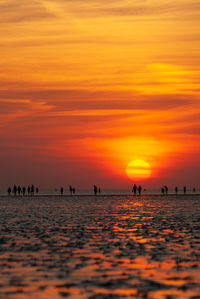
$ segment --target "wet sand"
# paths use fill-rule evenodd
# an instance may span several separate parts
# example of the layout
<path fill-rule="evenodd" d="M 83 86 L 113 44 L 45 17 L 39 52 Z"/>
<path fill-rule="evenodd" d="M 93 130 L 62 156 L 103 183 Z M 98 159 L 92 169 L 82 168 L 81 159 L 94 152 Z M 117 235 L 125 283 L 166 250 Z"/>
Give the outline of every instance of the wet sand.
<path fill-rule="evenodd" d="M 143 197 L 123 196 L 80 196 L 68 197 L 64 196 L 15 197 L 0 196 L 0 226 L 1 230 L 0 241 L 0 298 L 18 299 L 39 298 L 88 298 L 93 299 L 104 298 L 200 298 L 200 196 L 169 196 L 165 197 L 152 195 Z"/>

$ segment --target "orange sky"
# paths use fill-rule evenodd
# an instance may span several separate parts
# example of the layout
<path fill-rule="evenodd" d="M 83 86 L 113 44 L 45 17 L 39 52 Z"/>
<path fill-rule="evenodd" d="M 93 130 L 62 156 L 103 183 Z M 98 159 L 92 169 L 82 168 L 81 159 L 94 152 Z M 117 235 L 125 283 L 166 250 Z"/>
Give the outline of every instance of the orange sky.
<path fill-rule="evenodd" d="M 179 0 L 175 2 L 166 0 L 161 1 L 155 0 L 140 1 L 68 0 L 1 0 L 0 5 L 1 18 L 0 35 L 0 143 L 0 187 L 4 188 L 11 184 L 38 184 L 41 188 L 74 185 L 78 188 L 91 188 L 95 183 L 105 188 L 128 188 L 134 183 L 126 176 L 126 167 L 132 160 L 141 159 L 150 164 L 152 169 L 152 177 L 140 183 L 150 189 L 166 184 L 173 187 L 176 181 L 177 185 L 199 186 L 200 166 L 199 152 L 200 116 L 200 5 L 199 1 Z"/>

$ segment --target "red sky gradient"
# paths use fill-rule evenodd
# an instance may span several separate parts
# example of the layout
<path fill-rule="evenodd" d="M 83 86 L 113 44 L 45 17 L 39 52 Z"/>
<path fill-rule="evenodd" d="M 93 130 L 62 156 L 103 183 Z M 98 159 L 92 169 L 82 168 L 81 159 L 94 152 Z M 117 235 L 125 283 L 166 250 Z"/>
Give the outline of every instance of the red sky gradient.
<path fill-rule="evenodd" d="M 42 188 L 66 187 L 70 184 L 82 189 L 92 188 L 94 183 L 104 188 L 130 188 L 134 182 L 126 176 L 126 167 L 132 160 L 141 159 L 149 163 L 152 169 L 152 177 L 140 183 L 147 188 L 157 188 L 166 183 L 172 188 L 177 184 L 178 186 L 199 187 L 200 167 L 199 149 L 200 141 L 200 20 L 200 1 L 179 0 L 175 2 L 165 0 L 129 1 L 79 0 L 75 1 L 63 0 L 40 0 L 36 1 L 14 0 L 3 0 L 0 4 L 1 17 L 0 35 L 0 166 L 0 189 L 15 184 L 34 184 Z"/>

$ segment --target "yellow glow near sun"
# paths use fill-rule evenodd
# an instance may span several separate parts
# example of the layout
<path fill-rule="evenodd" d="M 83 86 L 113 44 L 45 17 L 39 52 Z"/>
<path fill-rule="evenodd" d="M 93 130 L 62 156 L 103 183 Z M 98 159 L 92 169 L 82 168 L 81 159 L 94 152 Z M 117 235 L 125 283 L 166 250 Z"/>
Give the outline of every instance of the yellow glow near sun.
<path fill-rule="evenodd" d="M 135 160 L 134 160 L 129 163 L 126 169 L 126 173 L 128 177 L 132 180 L 146 179 L 150 177 L 151 177 L 151 173 L 152 173 L 150 164 L 147 162 L 143 160 L 139 159 Z"/>

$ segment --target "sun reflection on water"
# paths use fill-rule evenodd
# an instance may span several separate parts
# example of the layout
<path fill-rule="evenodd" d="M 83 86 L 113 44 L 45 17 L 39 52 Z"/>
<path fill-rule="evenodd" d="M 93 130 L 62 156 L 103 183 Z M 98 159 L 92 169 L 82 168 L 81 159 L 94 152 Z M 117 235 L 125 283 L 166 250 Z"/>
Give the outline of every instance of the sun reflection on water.
<path fill-rule="evenodd" d="M 155 199 L 143 198 L 133 200 L 113 196 L 106 198 L 97 197 L 99 199 L 75 197 L 73 199 L 56 197 L 50 201 L 46 198 L 34 199 L 35 198 L 23 199 L 23 209 L 19 204 L 19 199 L 1 199 L 0 219 L 1 233 L 1 246 L 0 265 L 2 270 L 0 296 L 4 298 L 14 299 L 45 298 L 100 298 L 104 296 L 143 298 L 165 298 L 169 296 L 176 296 L 176 298 L 188 298 L 199 295 L 200 290 L 199 251 L 200 247 L 199 234 L 199 199 L 184 199 L 177 201 L 171 198 L 159 198 Z"/>

